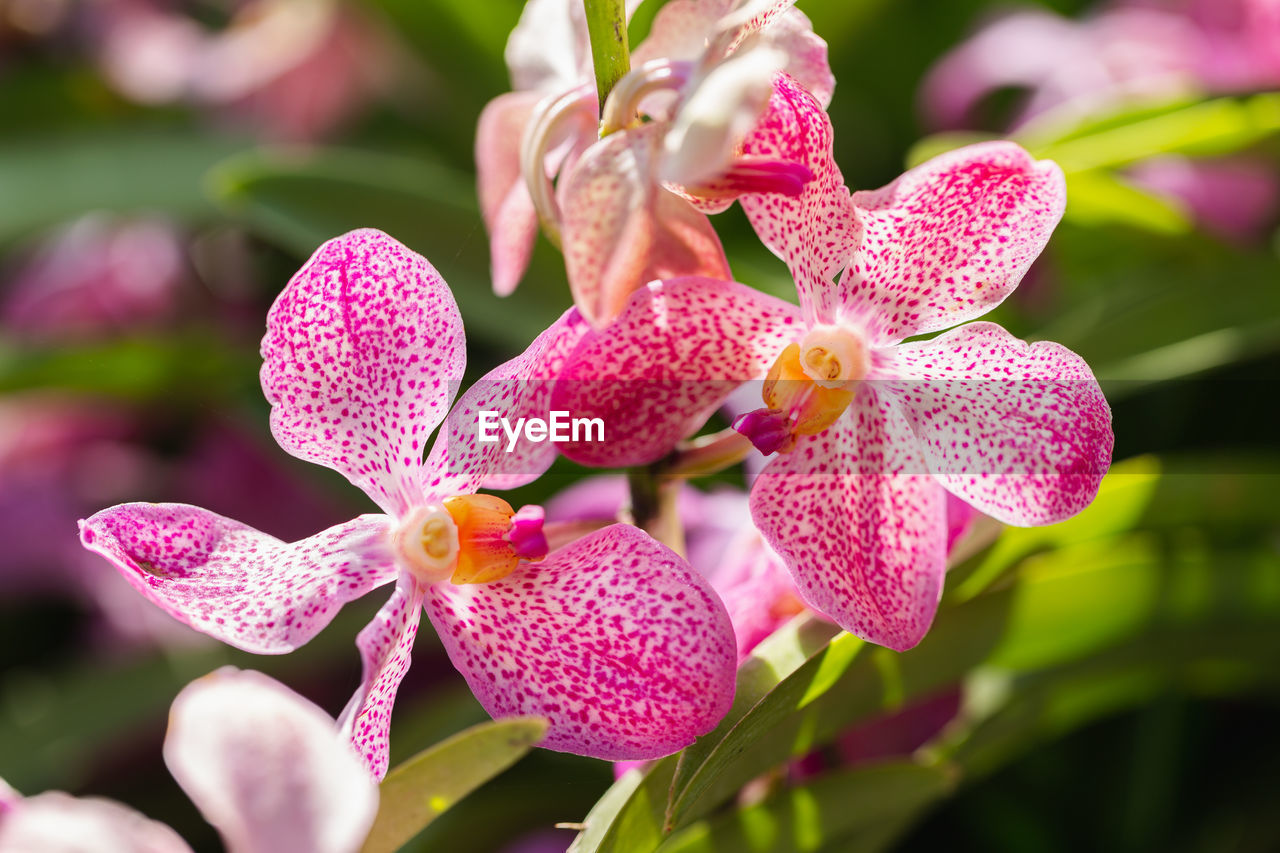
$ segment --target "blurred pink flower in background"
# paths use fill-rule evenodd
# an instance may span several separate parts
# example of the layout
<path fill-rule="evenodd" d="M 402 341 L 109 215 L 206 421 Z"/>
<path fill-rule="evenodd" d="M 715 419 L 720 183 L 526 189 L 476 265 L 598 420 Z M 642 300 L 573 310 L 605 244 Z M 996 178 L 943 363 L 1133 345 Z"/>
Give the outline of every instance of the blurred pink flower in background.
<path fill-rule="evenodd" d="M 116 220 L 93 214 L 69 224 L 41 240 L 24 261 L 6 275 L 0 298 L 0 322 L 9 335 L 20 338 L 73 340 L 135 330 L 165 322 L 175 314 L 188 271 L 179 234 L 171 224 L 157 219 Z"/>
<path fill-rule="evenodd" d="M 184 101 L 257 129 L 270 140 L 307 141 L 328 135 L 363 110 L 371 97 L 385 90 L 391 79 L 387 40 L 366 16 L 340 0 L 247 0 L 230 4 L 231 19 L 221 31 L 209 30 L 177 4 L 153 0 L 97 0 L 89 12 L 91 39 L 105 77 L 124 97 L 150 106 Z"/>
<path fill-rule="evenodd" d="M 991 119 L 981 113 L 989 97 L 1004 89 L 1023 90 L 1024 95 L 999 129 L 1014 131 L 1045 113 L 1082 118 L 1107 113 L 1131 104 L 1164 100 L 1188 94 L 1232 94 L 1280 87 L 1280 3 L 1275 0 L 1122 0 L 1077 21 L 1042 10 L 1017 10 L 995 17 L 935 64 L 921 85 L 920 104 L 927 122 L 936 129 L 980 128 Z M 1280 187 L 1274 166 L 1245 157 L 1217 160 L 1162 156 L 1128 169 L 1128 178 L 1153 192 L 1183 202 L 1207 230 L 1231 239 L 1256 239 L 1275 218 Z"/>

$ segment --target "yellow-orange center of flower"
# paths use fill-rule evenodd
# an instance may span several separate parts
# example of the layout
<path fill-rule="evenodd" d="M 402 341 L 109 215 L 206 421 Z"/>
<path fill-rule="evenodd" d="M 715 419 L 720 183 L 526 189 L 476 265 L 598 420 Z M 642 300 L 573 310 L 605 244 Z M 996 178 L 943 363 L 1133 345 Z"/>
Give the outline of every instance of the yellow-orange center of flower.
<path fill-rule="evenodd" d="M 854 399 L 858 382 L 868 374 L 871 360 L 869 350 L 861 336 L 846 328 L 835 326 L 817 326 L 798 343 L 791 344 L 779 356 L 770 370 L 763 387 L 763 400 L 768 408 L 787 413 L 792 417 L 792 432 L 797 435 L 811 435 L 823 432 L 834 423 Z"/>
<path fill-rule="evenodd" d="M 447 579 L 456 584 L 493 582 L 504 577 L 516 568 L 520 558 L 507 538 L 512 526 L 513 509 L 505 500 L 489 495 L 466 495 L 447 499 L 443 503 L 420 508 L 406 518 L 393 536 L 393 546 L 403 565 L 421 581 L 428 584 Z"/>

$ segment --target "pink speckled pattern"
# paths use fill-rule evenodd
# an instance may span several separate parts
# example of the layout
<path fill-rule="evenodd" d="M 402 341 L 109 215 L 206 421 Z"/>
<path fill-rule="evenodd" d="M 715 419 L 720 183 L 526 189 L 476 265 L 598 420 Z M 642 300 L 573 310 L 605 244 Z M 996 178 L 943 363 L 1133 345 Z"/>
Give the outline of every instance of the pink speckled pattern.
<path fill-rule="evenodd" d="M 728 280 L 731 274 L 720 242 L 708 219 L 688 202 L 659 186 L 656 178 L 661 140 L 667 124 L 658 122 L 615 133 L 589 148 L 557 185 L 564 257 L 574 302 L 584 316 L 597 327 L 605 325 L 621 311 L 631 293 L 651 280 L 697 275 Z"/>
<path fill-rule="evenodd" d="M 381 780 L 387 772 L 389 760 L 389 732 L 395 696 L 410 666 L 412 649 L 420 621 L 424 592 L 420 584 L 407 573 L 402 573 L 393 595 L 358 636 L 357 645 L 361 654 L 363 672 L 361 685 L 348 704 L 339 721 L 341 729 L 351 736 L 352 742 L 374 778 Z"/>
<path fill-rule="evenodd" d="M 923 638 L 933 619 L 943 584 L 947 529 L 944 490 L 933 477 L 919 473 L 924 466 L 904 416 L 871 388 L 864 385 L 850 408 L 838 422 L 821 435 L 801 437 L 794 452 L 776 457 L 756 479 L 749 499 L 754 520 L 767 541 L 785 561 L 805 602 L 857 636 L 896 650 L 910 649 Z"/>
<path fill-rule="evenodd" d="M 853 201 L 832 155 L 833 133 L 831 122 L 819 102 L 797 82 L 784 74 L 778 76 L 767 112 L 742 146 L 744 155 L 805 165 L 814 176 L 797 198 L 779 194 L 745 195 L 740 202 L 761 241 L 786 262 L 795 280 L 800 301 L 809 322 L 832 322 L 840 309 L 840 297 L 832 283 L 837 273 L 844 267 L 861 236 Z"/>
<path fill-rule="evenodd" d="M 481 114 L 476 131 L 475 156 L 477 167 L 478 192 L 483 219 L 490 238 L 492 288 L 499 295 L 508 295 L 513 292 L 524 273 L 531 257 L 538 228 L 536 209 L 521 173 L 519 151 L 521 140 L 534 108 L 543 95 L 539 92 L 523 91 L 503 94 L 488 103 Z"/>
<path fill-rule="evenodd" d="M 333 719 L 320 708 L 264 674 L 225 667 L 186 686 L 174 701 L 164 745 L 164 759 L 172 774 L 209 823 L 218 829 L 229 851 L 278 851 L 282 853 L 351 853 L 363 844 L 378 808 L 377 786 L 345 738 L 339 736 Z"/>
<path fill-rule="evenodd" d="M 1091 502 L 1110 463 L 1113 440 L 1110 409 L 1088 365 L 1077 355 L 1053 342 L 1024 343 L 993 323 L 973 322 L 928 341 L 904 344 L 895 348 L 893 369 L 906 378 L 885 383 L 899 403 L 925 453 L 929 467 L 951 491 L 981 511 L 1006 523 L 1025 526 L 1055 523 L 1079 512 Z"/>
<path fill-rule="evenodd" d="M 605 442 L 560 443 L 561 453 L 583 464 L 615 467 L 652 462 L 671 450 L 676 442 L 694 432 L 742 381 L 763 376 L 780 351 L 804 333 L 797 307 L 734 282 L 691 278 L 653 283 L 635 293 L 622 314 L 610 327 L 587 336 L 565 365 L 553 395 L 553 408 L 571 411 L 577 417 L 601 417 L 605 423 Z"/>
<path fill-rule="evenodd" d="M 416 474 L 427 438 L 444 417 L 465 367 L 465 343 L 461 318 L 447 285 L 427 260 L 380 231 L 365 228 L 324 243 L 278 297 L 268 316 L 268 331 L 262 342 L 262 387 L 272 407 L 271 428 L 280 445 L 295 456 L 339 471 L 390 514 L 398 515 L 421 500 Z"/>
<path fill-rule="evenodd" d="M 1011 293 L 1048 241 L 1065 208 L 1065 181 L 1059 166 L 1049 161 L 1037 161 L 1013 142 L 992 142 L 969 146 L 941 155 L 911 170 L 884 188 L 852 194 L 862 225 L 862 237 L 834 293 L 846 316 L 860 320 L 880 342 L 895 342 L 909 336 L 938 331 L 985 314 Z"/>
<path fill-rule="evenodd" d="M 395 575 L 391 554 L 385 543 L 389 519 L 381 515 L 365 515 L 295 543 L 286 543 L 236 521 L 188 504 L 132 503 L 105 509 L 80 524 L 83 546 L 107 558 L 136 590 L 176 619 L 215 638 L 246 651 L 263 654 L 287 653 L 301 646 L 326 626 L 342 605 L 391 580 Z"/>
<path fill-rule="evenodd" d="M 735 651 L 729 617 L 707 583 L 675 554 L 634 527 L 613 524 L 553 553 L 542 563 L 524 563 L 501 582 L 471 586 L 436 585 L 428 593 L 426 609 L 451 658 L 487 711 L 495 717 L 520 714 L 545 715 L 552 723 L 542 747 L 612 759 L 654 758 L 678 750 L 715 726 L 728 709 L 733 697 Z"/>
<path fill-rule="evenodd" d="M 795 5 L 796 0 L 735 0 L 732 11 L 734 24 L 741 28 L 743 37 L 766 27 L 774 20 L 785 13 Z"/>
<path fill-rule="evenodd" d="M 557 452 L 553 442 L 533 443 L 522 437 L 509 454 L 505 432 L 497 443 L 478 443 L 479 411 L 497 411 L 514 425 L 522 417 L 547 418 L 552 408 L 553 381 L 561 374 L 568 359 L 591 328 L 576 309 L 571 308 L 517 357 L 490 371 L 467 390 L 454 406 L 432 448 L 422 472 L 424 494 L 443 497 L 471 493 L 480 488 L 511 489 L 533 481 L 553 463 Z"/>

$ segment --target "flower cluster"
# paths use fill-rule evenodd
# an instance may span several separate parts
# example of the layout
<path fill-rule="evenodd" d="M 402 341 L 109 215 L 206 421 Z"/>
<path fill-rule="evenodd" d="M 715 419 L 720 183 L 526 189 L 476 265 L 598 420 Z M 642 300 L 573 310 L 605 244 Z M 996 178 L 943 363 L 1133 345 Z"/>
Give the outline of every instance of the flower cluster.
<path fill-rule="evenodd" d="M 980 317 L 1007 298 L 1048 240 L 1065 206 L 1062 172 L 1010 143 L 988 143 L 941 155 L 879 190 L 851 192 L 834 161 L 826 46 L 787 0 L 671 0 L 634 54 L 636 66 L 598 106 L 580 6 L 567 0 L 533 0 L 507 49 L 517 91 L 494 100 L 481 119 L 477 144 L 482 210 L 491 235 L 494 288 L 509 293 L 523 273 L 540 226 L 563 248 L 574 305 L 515 358 L 491 370 L 454 400 L 467 367 L 463 323 L 448 286 L 427 260 L 380 231 L 360 230 L 327 241 L 289 282 L 268 315 L 261 374 L 273 435 L 286 453 L 340 472 L 381 510 L 290 543 L 198 506 L 122 503 L 81 522 L 82 544 L 109 560 L 139 593 L 177 619 L 234 647 L 261 654 L 289 653 L 314 637 L 344 604 L 386 585 L 391 597 L 357 639 L 364 678 L 338 722 L 377 779 L 387 771 L 390 716 L 424 610 L 453 663 L 490 715 L 540 715 L 550 723 L 543 747 L 616 760 L 646 759 L 678 751 L 715 726 L 731 706 L 736 662 L 785 618 L 807 607 L 866 640 L 904 651 L 924 638 L 937 607 L 951 545 L 977 512 L 1016 526 L 1055 523 L 1090 503 L 1111 460 L 1110 409 L 1082 358 L 1051 342 L 1025 343 Z M 795 281 L 798 305 L 734 281 L 710 217 L 736 201 Z M 560 454 L 590 467 L 637 467 L 627 490 L 620 479 L 596 481 L 543 509 L 514 506 L 492 493 L 536 481 Z M 554 411 L 599 421 L 604 440 L 537 441 L 531 430 L 499 443 L 482 437 L 481 419 L 545 419 Z M 751 494 L 700 495 L 681 482 L 746 461 Z M 731 429 L 694 438 L 724 406 L 736 415 Z"/>

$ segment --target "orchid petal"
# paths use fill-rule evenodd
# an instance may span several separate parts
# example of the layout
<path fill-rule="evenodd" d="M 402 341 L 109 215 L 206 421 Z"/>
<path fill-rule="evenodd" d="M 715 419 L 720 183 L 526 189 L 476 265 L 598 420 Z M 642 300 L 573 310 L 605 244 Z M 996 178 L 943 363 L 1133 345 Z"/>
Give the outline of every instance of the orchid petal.
<path fill-rule="evenodd" d="M 992 142 L 969 146 L 941 155 L 913 169 L 882 189 L 854 193 L 864 234 L 835 293 L 847 315 L 858 318 L 880 342 L 896 342 L 908 336 L 940 330 L 985 314 L 1008 296 L 1044 247 L 1065 208 L 1065 184 L 1062 170 L 1052 161 L 1037 161 L 1013 142 Z"/>
<path fill-rule="evenodd" d="M 782 51 L 789 57 L 784 71 L 812 94 L 819 105 L 825 110 L 832 100 L 836 81 L 829 65 L 827 42 L 814 33 L 810 19 L 797 8 L 791 8 L 775 19 L 761 34 L 762 44 Z"/>
<path fill-rule="evenodd" d="M 631 65 L 637 69 L 651 60 L 693 61 L 701 59 L 707 48 L 708 38 L 714 33 L 717 22 L 733 7 L 733 0 L 667 0 L 654 16 L 648 36 L 631 53 Z"/>
<path fill-rule="evenodd" d="M 61 792 L 46 792 L 18 801 L 8 814 L 0 812 L 0 850 L 16 853 L 84 853 L 88 851 L 108 851 L 112 853 L 190 853 L 191 849 L 172 829 L 122 804 L 101 798 L 77 798 Z"/>
<path fill-rule="evenodd" d="M 339 717 L 339 727 L 347 734 L 373 777 L 380 780 L 386 775 L 389 762 L 389 731 L 395 696 L 410 666 L 412 649 L 419 625 L 424 593 L 420 585 L 408 575 L 402 575 L 391 598 L 357 637 L 363 668 L 362 684 Z"/>
<path fill-rule="evenodd" d="M 831 122 L 819 102 L 796 81 L 782 74 L 775 80 L 773 96 L 763 118 L 744 143 L 744 154 L 775 161 L 799 163 L 814 175 L 797 198 L 778 194 L 745 195 L 740 201 L 759 238 L 786 263 L 795 281 L 806 319 L 811 323 L 835 321 L 840 303 L 832 282 L 853 251 L 860 236 L 854 205 L 832 153 L 833 133 Z"/>
<path fill-rule="evenodd" d="M 81 540 L 86 548 L 107 558 L 138 592 L 179 621 L 228 644 L 256 654 L 280 654 L 296 650 L 319 632 L 345 604 L 393 578 L 392 556 L 385 543 L 389 520 L 383 515 L 365 515 L 294 543 L 286 543 L 241 523 L 200 508 L 183 504 L 131 503 L 108 508 L 81 522 Z"/>
<path fill-rule="evenodd" d="M 967 535 L 981 515 L 976 509 L 963 500 L 948 492 L 946 500 L 947 534 L 947 551 L 950 556 L 955 545 Z"/>
<path fill-rule="evenodd" d="M 774 75 L 786 64 L 787 56 L 783 52 L 766 47 L 743 51 L 720 63 L 698 80 L 697 84 L 685 97 L 678 112 L 663 137 L 659 173 L 661 180 L 691 188 L 712 180 L 729 169 L 748 133 L 752 131 L 771 99 Z"/>
<path fill-rule="evenodd" d="M 524 714 L 548 717 L 551 728 L 540 746 L 607 759 L 637 759 L 666 755 L 684 747 L 716 725 L 732 703 L 735 657 L 730 620 L 707 583 L 673 552 L 633 526 L 613 525 L 566 546 L 539 563 L 524 563 L 502 581 L 472 586 L 437 585 L 428 592 L 427 611 L 450 657 L 486 710 L 495 717 Z"/>
<path fill-rule="evenodd" d="M 423 492 L 438 499 L 476 492 L 479 488 L 506 489 L 526 484 L 544 473 L 557 456 L 556 445 L 551 442 L 534 443 L 522 436 L 508 453 L 509 440 L 500 428 L 496 442 L 480 442 L 480 412 L 495 412 L 514 426 L 523 418 L 549 418 L 555 381 L 571 354 L 590 329 L 576 309 L 570 309 L 542 334 L 521 355 L 495 368 L 473 384 L 454 406 L 423 467 Z"/>
<path fill-rule="evenodd" d="M 804 608 L 784 562 L 763 540 L 752 522 L 746 492 L 724 491 L 700 496 L 701 517 L 686 521 L 686 538 L 690 564 L 706 577 L 724 604 L 734 627 L 739 662 L 748 657 L 757 644 Z"/>
<path fill-rule="evenodd" d="M 734 29 L 738 31 L 738 43 L 752 33 L 760 31 L 795 5 L 796 0 L 738 0 L 729 14 L 719 22 L 722 29 Z"/>
<path fill-rule="evenodd" d="M 1080 512 L 1091 502 L 1110 463 L 1113 440 L 1110 408 L 1084 359 L 1052 342 L 1023 343 L 995 324 L 978 322 L 959 327 L 933 340 L 904 344 L 896 348 L 894 368 L 904 379 L 887 383 L 885 390 L 893 394 L 923 447 L 930 468 L 946 488 L 981 511 L 1005 523 L 1024 526 L 1053 523 Z"/>
<path fill-rule="evenodd" d="M 211 825 L 218 829 L 231 853 L 343 853 L 357 849 L 365 839 L 377 809 L 378 790 L 357 755 L 335 729 L 334 721 L 320 708 L 261 673 L 226 667 L 185 687 L 173 704 L 163 751 L 171 773 Z"/>
<path fill-rule="evenodd" d="M 563 454 L 582 464 L 616 467 L 653 462 L 670 451 L 677 441 L 695 432 L 742 381 L 763 377 L 779 352 L 804 333 L 797 307 L 737 283 L 707 279 L 691 278 L 652 283 L 636 293 L 612 326 L 586 336 L 563 369 L 554 390 L 553 408 L 572 412 L 575 417 L 600 418 L 604 421 L 604 442 L 570 442 L 557 445 Z"/>
<path fill-rule="evenodd" d="M 417 478 L 426 439 L 444 417 L 465 367 L 465 343 L 460 315 L 447 285 L 427 260 L 381 232 L 367 229 L 348 233 L 321 246 L 280 295 L 268 315 L 268 331 L 262 342 L 262 386 L 271 405 L 271 432 L 287 453 L 337 470 L 362 489 L 388 514 L 399 515 L 420 501 Z"/>
<path fill-rule="evenodd" d="M 491 272 L 494 291 L 503 297 L 513 292 L 528 266 L 538 229 L 537 213 L 521 172 L 520 149 L 523 134 L 541 94 L 534 92 L 513 92 L 498 96 L 484 108 L 478 121 L 475 149 L 479 196 L 482 214 L 490 239 Z"/>
<path fill-rule="evenodd" d="M 550 91 L 575 85 L 589 76 L 591 57 L 585 14 L 582 3 L 577 0 L 529 0 L 525 5 L 518 22 L 508 38 L 504 56 L 515 89 Z"/>
<path fill-rule="evenodd" d="M 866 640 L 897 650 L 911 649 L 923 638 L 933 619 L 942 588 L 946 544 L 945 491 L 927 474 L 904 416 L 866 384 L 840 421 L 821 435 L 801 437 L 793 452 L 778 456 L 758 477 L 751 492 L 751 509 L 758 529 L 787 565 L 803 600 L 845 629 Z"/>
<path fill-rule="evenodd" d="M 630 293 L 652 280 L 692 275 L 726 279 L 731 276 L 720 242 L 706 217 L 684 200 L 657 185 L 656 172 L 665 123 L 652 123 L 635 129 L 617 132 L 589 148 L 561 180 L 557 190 L 562 217 L 561 226 L 566 267 L 575 303 L 584 316 L 597 327 L 606 324 L 623 308 Z"/>

